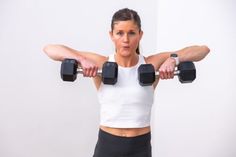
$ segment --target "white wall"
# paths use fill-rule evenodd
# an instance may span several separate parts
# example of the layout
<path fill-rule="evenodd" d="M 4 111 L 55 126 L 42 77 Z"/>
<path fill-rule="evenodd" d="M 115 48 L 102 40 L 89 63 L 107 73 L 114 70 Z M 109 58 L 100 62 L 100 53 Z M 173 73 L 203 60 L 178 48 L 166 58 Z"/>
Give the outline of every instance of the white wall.
<path fill-rule="evenodd" d="M 144 32 L 144 36 L 141 44 L 144 54 L 149 54 L 158 51 L 176 50 L 183 47 L 194 44 L 207 44 L 211 49 L 211 54 L 204 60 L 195 64 L 197 68 L 197 78 L 194 83 L 183 85 L 179 83 L 177 79 L 165 81 L 161 81 L 156 91 L 155 102 L 153 110 L 152 128 L 153 156 L 166 157 L 236 157 L 236 139 L 235 135 L 236 129 L 235 99 L 236 82 L 235 61 L 236 39 L 235 4 L 234 0 L 200 0 L 196 1 L 190 0 L 186 1 L 182 0 L 174 1 L 169 0 L 147 1 L 137 0 L 95 1 L 89 0 L 85 1 L 75 0 L 59 1 L 53 0 L 49 1 L 43 0 L 0 0 L 0 7 L 0 84 L 0 157 L 44 157 L 81 156 L 87 157 L 92 155 L 97 136 L 99 115 L 99 105 L 97 101 L 95 89 L 90 80 L 79 77 L 75 83 L 66 83 L 61 81 L 59 74 L 60 63 L 49 60 L 42 51 L 42 47 L 48 43 L 61 43 L 80 50 L 86 50 L 98 52 L 105 55 L 114 50 L 108 34 L 112 14 L 119 8 L 128 7 L 136 9 L 142 18 Z"/>
<path fill-rule="evenodd" d="M 72 156 L 88 157 L 92 155 L 97 138 L 97 134 L 99 121 L 99 105 L 97 101 L 96 92 L 91 80 L 79 77 L 77 81 L 73 83 L 62 82 L 59 75 L 60 63 L 50 60 L 42 51 L 43 46 L 49 43 L 58 43 L 67 45 L 80 50 L 94 51 L 106 55 L 113 52 L 114 48 L 108 34 L 110 27 L 111 17 L 116 10 L 124 7 L 128 7 L 138 11 L 142 19 L 144 34 L 141 44 L 143 52 L 155 52 L 157 40 L 157 13 L 156 15 L 157 2 L 154 0 L 148 2 L 140 0 L 118 0 L 114 1 L 106 0 L 95 1 L 91 0 L 65 0 L 61 1 L 55 0 L 0 0 L 0 7 L 0 101 L 0 157 L 59 157 Z"/>
<path fill-rule="evenodd" d="M 236 99 L 235 95 L 236 91 L 236 73 L 235 69 L 236 47 L 236 2 L 232 0 L 176 0 L 158 0 L 158 12 L 157 23 L 158 27 L 157 36 L 157 48 L 159 51 L 174 50 L 193 44 L 205 44 L 210 47 L 211 53 L 201 62 L 196 62 L 197 72 L 197 79 L 191 84 L 182 85 L 178 83 L 177 79 L 169 81 L 161 81 L 156 92 L 156 102 L 153 111 L 153 133 L 153 151 L 154 157 L 236 157 Z"/>

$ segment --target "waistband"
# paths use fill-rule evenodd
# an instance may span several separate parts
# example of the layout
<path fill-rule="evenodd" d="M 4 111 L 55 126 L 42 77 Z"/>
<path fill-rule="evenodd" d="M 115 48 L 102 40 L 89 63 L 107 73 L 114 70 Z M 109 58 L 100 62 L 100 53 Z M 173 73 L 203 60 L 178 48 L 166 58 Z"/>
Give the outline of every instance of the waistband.
<path fill-rule="evenodd" d="M 109 144 L 114 145 L 115 145 L 126 148 L 128 147 L 132 149 L 132 148 L 136 149 L 151 145 L 150 144 L 151 138 L 151 132 L 141 135 L 133 137 L 125 137 L 114 135 L 111 134 L 100 129 L 99 131 L 98 140 L 99 143 L 105 144 L 109 146 Z"/>

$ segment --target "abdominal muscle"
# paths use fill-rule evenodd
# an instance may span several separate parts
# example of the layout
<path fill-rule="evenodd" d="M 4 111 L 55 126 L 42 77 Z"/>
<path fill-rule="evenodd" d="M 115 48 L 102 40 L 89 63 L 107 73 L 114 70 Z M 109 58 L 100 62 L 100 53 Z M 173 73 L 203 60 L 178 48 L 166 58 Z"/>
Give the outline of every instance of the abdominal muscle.
<path fill-rule="evenodd" d="M 151 131 L 150 126 L 142 128 L 115 128 L 104 126 L 101 125 L 100 128 L 102 130 L 113 135 L 124 137 L 133 137 L 145 134 L 150 132 Z"/>

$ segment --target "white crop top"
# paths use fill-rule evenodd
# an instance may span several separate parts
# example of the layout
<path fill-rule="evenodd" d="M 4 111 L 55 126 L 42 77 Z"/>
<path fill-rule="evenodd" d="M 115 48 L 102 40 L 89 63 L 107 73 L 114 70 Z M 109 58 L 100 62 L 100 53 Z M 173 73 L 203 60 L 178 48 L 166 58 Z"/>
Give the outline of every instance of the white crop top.
<path fill-rule="evenodd" d="M 146 64 L 143 56 L 139 54 L 139 59 L 138 63 L 134 66 L 130 67 L 124 67 L 118 66 L 118 74 L 117 83 L 114 85 L 108 85 L 101 83 L 98 92 L 98 99 L 101 106 L 100 111 L 100 125 L 117 128 L 140 128 L 145 127 L 150 125 L 151 110 L 153 102 L 154 89 L 153 86 L 140 86 L 138 78 L 138 68 L 140 64 Z M 115 62 L 114 54 L 109 56 L 109 61 Z"/>

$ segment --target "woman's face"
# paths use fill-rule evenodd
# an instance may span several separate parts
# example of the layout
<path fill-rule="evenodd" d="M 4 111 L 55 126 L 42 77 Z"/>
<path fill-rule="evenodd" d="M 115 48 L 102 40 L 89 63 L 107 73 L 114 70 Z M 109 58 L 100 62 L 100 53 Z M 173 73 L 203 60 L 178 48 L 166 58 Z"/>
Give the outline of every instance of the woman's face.
<path fill-rule="evenodd" d="M 136 23 L 132 20 L 127 20 L 129 21 L 118 21 L 114 23 L 113 31 L 111 32 L 110 33 L 111 38 L 114 43 L 116 48 L 116 52 L 123 56 L 129 56 L 135 54 L 143 33 L 138 27 Z"/>

